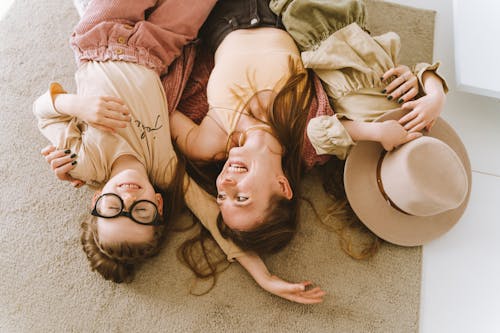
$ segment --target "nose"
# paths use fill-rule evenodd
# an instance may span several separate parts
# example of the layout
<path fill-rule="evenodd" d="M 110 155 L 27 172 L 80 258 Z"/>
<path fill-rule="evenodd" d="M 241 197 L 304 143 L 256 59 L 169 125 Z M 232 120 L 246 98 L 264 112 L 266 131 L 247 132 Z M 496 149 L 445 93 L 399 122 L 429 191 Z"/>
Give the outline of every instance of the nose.
<path fill-rule="evenodd" d="M 236 183 L 234 179 L 230 177 L 227 176 L 222 179 L 222 184 L 227 185 L 235 185 Z"/>
<path fill-rule="evenodd" d="M 121 196 L 124 203 L 126 209 L 128 209 L 136 200 L 136 195 L 132 193 L 122 193 L 122 195 Z"/>

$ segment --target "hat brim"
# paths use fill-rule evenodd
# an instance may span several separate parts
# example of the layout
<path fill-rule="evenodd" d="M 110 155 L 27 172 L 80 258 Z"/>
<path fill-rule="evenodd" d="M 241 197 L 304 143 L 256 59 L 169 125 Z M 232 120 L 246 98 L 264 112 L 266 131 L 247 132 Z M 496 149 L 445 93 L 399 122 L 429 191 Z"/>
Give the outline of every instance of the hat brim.
<path fill-rule="evenodd" d="M 345 190 L 349 202 L 356 215 L 367 227 L 379 237 L 391 243 L 404 246 L 413 246 L 422 245 L 442 235 L 454 226 L 463 214 L 468 203 L 470 195 L 472 179 L 470 162 L 465 147 L 457 134 L 448 123 L 439 117 L 431 131 L 424 135 L 436 138 L 448 144 L 456 153 L 461 160 L 466 171 L 468 179 L 468 192 L 464 201 L 459 207 L 433 216 L 423 217 L 408 215 L 401 212 L 392 207 L 384 198 L 380 192 L 377 183 L 376 170 L 378 161 L 383 148 L 378 142 L 363 141 L 354 146 L 346 160 L 344 175 Z M 397 110 L 385 114 L 375 121 L 379 122 L 390 120 L 398 120 L 407 112 Z"/>

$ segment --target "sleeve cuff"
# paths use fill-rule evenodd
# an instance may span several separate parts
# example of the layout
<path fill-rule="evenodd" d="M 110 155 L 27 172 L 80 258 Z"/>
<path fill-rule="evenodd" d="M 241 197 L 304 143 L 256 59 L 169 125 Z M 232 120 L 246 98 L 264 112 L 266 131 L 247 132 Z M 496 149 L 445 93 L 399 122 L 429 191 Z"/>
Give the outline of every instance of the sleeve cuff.
<path fill-rule="evenodd" d="M 325 154 L 334 155 L 338 158 L 344 160 L 347 156 L 351 148 L 355 143 L 339 120 L 336 115 L 331 116 L 322 116 L 311 119 L 307 127 L 307 134 L 309 139 L 317 154 L 321 155 Z"/>
<path fill-rule="evenodd" d="M 42 95 L 33 103 L 33 114 L 37 117 L 39 122 L 39 126 L 41 129 L 50 124 L 56 120 L 65 122 L 69 121 L 73 117 L 58 112 L 55 108 L 54 102 L 55 96 L 61 93 L 66 93 L 66 92 L 59 83 L 54 82 L 49 84 L 49 89 Z"/>
<path fill-rule="evenodd" d="M 423 82 L 423 76 L 424 72 L 429 71 L 433 71 L 435 75 L 439 77 L 441 80 L 443 85 L 443 89 L 445 93 L 447 93 L 449 89 L 446 80 L 438 73 L 438 69 L 440 65 L 440 62 L 436 62 L 433 64 L 423 63 L 419 63 L 415 65 L 413 69 L 413 73 L 417 76 L 419 83 L 419 95 L 423 95 L 426 93 L 425 88 Z"/>
<path fill-rule="evenodd" d="M 60 94 L 67 94 L 67 92 L 59 83 L 55 82 L 51 82 L 49 86 L 49 92 L 52 104 L 52 107 L 55 112 L 59 113 L 55 107 L 55 97 Z"/>

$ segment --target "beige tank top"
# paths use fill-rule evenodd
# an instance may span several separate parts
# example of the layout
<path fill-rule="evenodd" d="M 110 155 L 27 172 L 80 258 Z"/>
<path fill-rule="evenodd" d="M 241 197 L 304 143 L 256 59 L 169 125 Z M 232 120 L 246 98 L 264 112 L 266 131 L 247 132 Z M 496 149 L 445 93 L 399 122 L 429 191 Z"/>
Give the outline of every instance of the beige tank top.
<path fill-rule="evenodd" d="M 278 91 L 290 75 L 290 58 L 303 69 L 299 52 L 293 40 L 286 31 L 274 28 L 261 28 L 236 30 L 227 35 L 215 53 L 215 66 L 210 76 L 207 88 L 207 96 L 210 109 L 208 115 L 220 125 L 228 134 L 232 133 L 243 111 L 244 106 L 255 93 L 262 90 L 269 90 Z"/>

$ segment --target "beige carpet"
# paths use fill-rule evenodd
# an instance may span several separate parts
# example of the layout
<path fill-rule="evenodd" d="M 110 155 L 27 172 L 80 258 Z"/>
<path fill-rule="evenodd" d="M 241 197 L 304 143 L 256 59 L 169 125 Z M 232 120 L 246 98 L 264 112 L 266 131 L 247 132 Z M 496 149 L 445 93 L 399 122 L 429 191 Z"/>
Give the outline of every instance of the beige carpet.
<path fill-rule="evenodd" d="M 271 271 L 291 280 L 311 279 L 323 287 L 328 293 L 324 303 L 316 306 L 297 305 L 273 296 L 261 290 L 238 264 L 234 264 L 221 276 L 215 289 L 202 298 L 188 294 L 190 272 L 176 261 L 175 250 L 184 235 L 174 234 L 160 255 L 143 266 L 132 284 L 115 285 L 90 272 L 85 257 L 79 246 L 79 221 L 86 214 L 92 193 L 84 189 L 78 190 L 56 180 L 38 152 L 47 143 L 38 131 L 30 108 L 33 100 L 46 89 L 49 80 L 58 80 L 70 89 L 74 88 L 73 75 L 75 68 L 72 54 L 68 46 L 68 35 L 79 17 L 70 0 L 37 1 L 33 0 L 18 0 L 8 14 L 0 23 L 0 152 L 1 196 L 0 213 L 0 332 L 284 332 L 417 332 L 418 326 L 421 256 L 421 248 L 402 248 L 384 244 L 376 257 L 366 262 L 354 261 L 340 251 L 336 234 L 321 228 L 308 207 L 304 205 L 301 230 L 292 245 L 284 252 L 267 260 Z M 402 34 L 406 47 L 405 60 L 431 60 L 434 13 L 378 3 L 371 7 L 372 32 L 393 28 Z M 307 179 L 307 193 L 314 198 L 319 210 L 324 213 L 329 203 L 322 191 L 318 180 L 313 175 Z"/>

